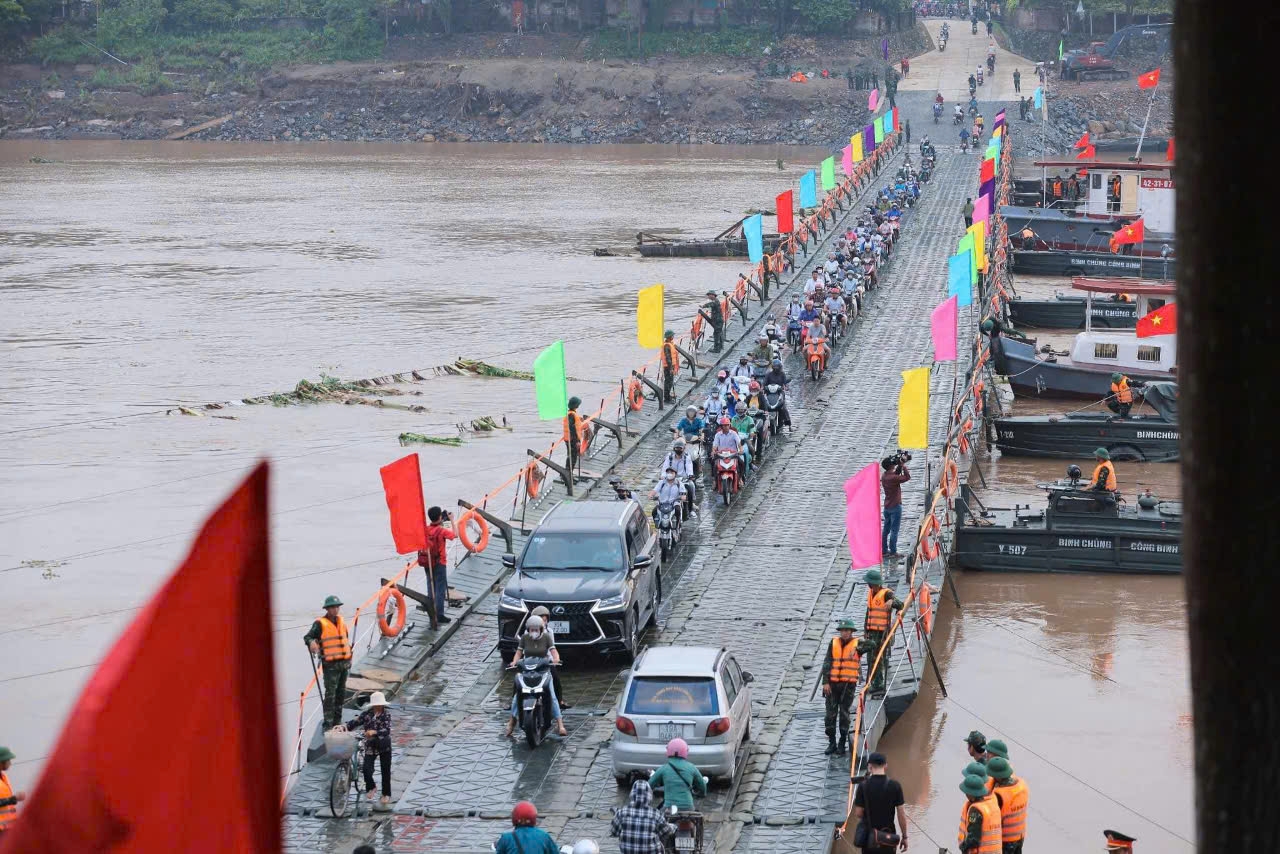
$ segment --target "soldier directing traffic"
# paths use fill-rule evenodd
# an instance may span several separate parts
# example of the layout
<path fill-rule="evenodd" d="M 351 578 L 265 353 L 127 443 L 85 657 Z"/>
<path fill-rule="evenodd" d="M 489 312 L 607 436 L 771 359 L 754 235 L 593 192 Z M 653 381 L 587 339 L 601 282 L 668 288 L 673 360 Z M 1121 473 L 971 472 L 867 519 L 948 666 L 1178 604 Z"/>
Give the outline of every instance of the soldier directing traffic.
<path fill-rule="evenodd" d="M 324 615 L 316 619 L 304 638 L 312 654 L 317 655 L 322 659 L 324 718 L 326 728 L 332 728 L 342 723 L 342 709 L 346 696 L 346 684 L 352 660 L 352 648 L 346 624 L 340 613 L 342 602 L 338 596 L 330 595 L 324 601 Z"/>

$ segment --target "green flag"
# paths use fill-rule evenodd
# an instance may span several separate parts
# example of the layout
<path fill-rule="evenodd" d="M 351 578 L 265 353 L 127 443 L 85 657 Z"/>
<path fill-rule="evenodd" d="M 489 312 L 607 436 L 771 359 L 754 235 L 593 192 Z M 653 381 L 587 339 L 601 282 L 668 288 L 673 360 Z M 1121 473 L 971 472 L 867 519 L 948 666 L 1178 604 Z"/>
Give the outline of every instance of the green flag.
<path fill-rule="evenodd" d="M 967 231 L 965 237 L 959 240 L 955 254 L 959 255 L 968 250 L 970 254 L 970 285 L 977 285 L 977 268 L 976 247 L 973 232 Z"/>
<path fill-rule="evenodd" d="M 1060 39 L 1059 49 L 1058 56 L 1060 61 L 1064 58 L 1064 40 Z"/>
<path fill-rule="evenodd" d="M 834 157 L 829 157 L 821 163 L 821 182 L 823 191 L 829 191 L 835 188 L 836 184 L 835 175 L 835 166 Z"/>
<path fill-rule="evenodd" d="M 563 341 L 557 341 L 541 352 L 534 361 L 533 370 L 538 413 L 538 417 L 543 420 L 564 418 L 567 413 L 568 407 L 567 382 Z"/>

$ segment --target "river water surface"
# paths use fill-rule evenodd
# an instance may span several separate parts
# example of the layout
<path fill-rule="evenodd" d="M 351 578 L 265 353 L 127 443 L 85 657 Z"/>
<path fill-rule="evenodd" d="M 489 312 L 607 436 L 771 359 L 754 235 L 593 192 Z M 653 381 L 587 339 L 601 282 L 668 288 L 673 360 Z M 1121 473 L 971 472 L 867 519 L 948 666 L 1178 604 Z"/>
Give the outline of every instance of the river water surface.
<path fill-rule="evenodd" d="M 422 413 L 337 405 L 230 407 L 202 418 L 163 413 L 177 406 L 288 391 L 301 379 L 368 377 L 441 365 L 461 355 L 523 370 L 555 338 L 565 339 L 574 388 L 590 405 L 649 355 L 633 343 L 634 292 L 657 281 L 668 285 L 668 324 L 683 332 L 704 290 L 731 287 L 745 261 L 660 261 L 591 255 L 592 248 L 628 246 L 637 231 L 673 228 L 688 236 L 715 234 L 753 208 L 770 208 L 782 175 L 794 180 L 814 151 L 763 147 L 299 146 L 136 143 L 5 143 L 0 146 L 0 629 L 0 741 L 17 751 L 16 784 L 30 786 L 85 678 L 121 627 L 178 562 L 200 520 L 262 455 L 273 459 L 273 585 L 278 697 L 286 730 L 310 666 L 299 641 L 327 593 L 358 603 L 397 565 L 376 469 L 403 454 L 396 437 L 404 431 L 450 436 L 460 421 L 504 415 L 514 430 L 454 448 L 421 447 L 428 503 L 475 498 L 516 471 L 528 447 L 545 448 L 560 428 L 534 418 L 531 384 L 502 378 L 438 377 L 420 384 Z M 1102 826 L 1122 829 L 1163 851 L 1189 850 L 1191 815 L 1189 696 L 1182 588 L 1179 580 L 975 575 L 960 579 L 963 609 L 945 608 L 935 644 L 952 699 L 938 697 L 933 682 L 884 743 L 922 831 L 953 849 L 964 734 L 975 728 L 1009 740 L 1014 766 L 1032 785 L 1035 851 L 1068 853 L 1096 848 Z M 1061 464 L 995 460 L 984 468 L 996 498 L 1031 502 Z M 1148 466 L 1121 472 L 1167 496 L 1176 493 L 1176 467 Z M 193 667 L 202 652 L 199 626 L 190 637 Z"/>

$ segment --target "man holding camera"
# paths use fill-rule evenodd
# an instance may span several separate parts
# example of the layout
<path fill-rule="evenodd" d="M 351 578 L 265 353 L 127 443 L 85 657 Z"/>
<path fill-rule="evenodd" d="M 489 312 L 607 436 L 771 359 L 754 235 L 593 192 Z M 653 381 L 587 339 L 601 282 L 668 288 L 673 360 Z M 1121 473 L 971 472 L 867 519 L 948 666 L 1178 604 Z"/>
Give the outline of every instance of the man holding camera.
<path fill-rule="evenodd" d="M 426 548 L 418 553 L 418 564 L 425 568 L 430 592 L 438 623 L 445 624 L 452 621 L 445 613 L 447 598 L 447 540 L 456 539 L 456 532 L 451 514 L 437 506 L 428 509 L 428 525 L 426 529 Z"/>
<path fill-rule="evenodd" d="M 902 512 L 902 484 L 910 480 L 910 474 L 905 465 L 912 458 L 909 453 L 900 450 L 895 454 L 885 458 L 882 462 L 883 471 L 881 480 L 884 497 L 884 519 L 882 531 L 882 551 L 885 556 L 898 557 L 897 544 Z"/>

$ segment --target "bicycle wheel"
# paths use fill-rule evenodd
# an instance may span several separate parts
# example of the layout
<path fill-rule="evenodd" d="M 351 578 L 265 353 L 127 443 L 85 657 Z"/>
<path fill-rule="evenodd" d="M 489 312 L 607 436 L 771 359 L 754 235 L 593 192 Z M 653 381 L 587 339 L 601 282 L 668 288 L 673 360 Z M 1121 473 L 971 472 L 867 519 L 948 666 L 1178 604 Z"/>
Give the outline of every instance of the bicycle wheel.
<path fill-rule="evenodd" d="M 329 803 L 333 817 L 340 818 L 345 816 L 349 807 L 352 772 L 351 760 L 341 760 L 337 764 L 331 777 L 329 792 Z"/>

